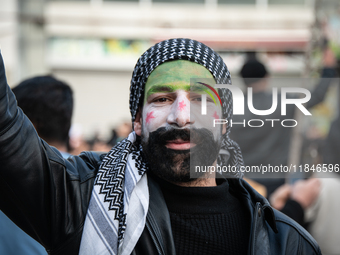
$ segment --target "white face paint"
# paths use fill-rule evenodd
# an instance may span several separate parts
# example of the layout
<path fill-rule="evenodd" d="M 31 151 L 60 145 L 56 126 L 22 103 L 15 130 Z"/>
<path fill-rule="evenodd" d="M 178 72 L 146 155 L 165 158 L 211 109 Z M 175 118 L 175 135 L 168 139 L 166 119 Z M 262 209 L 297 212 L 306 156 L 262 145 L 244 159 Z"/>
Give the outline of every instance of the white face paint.
<path fill-rule="evenodd" d="M 202 78 L 211 80 L 209 85 L 213 87 L 215 82 L 211 73 L 204 67 L 198 64 L 184 60 L 176 60 L 163 63 L 152 72 L 147 81 L 145 88 L 145 94 L 142 115 L 142 133 L 143 139 L 148 139 L 150 133 L 161 127 L 170 128 L 170 127 L 183 129 L 198 128 L 206 128 L 212 132 L 216 141 L 221 136 L 221 126 L 213 128 L 213 120 L 221 118 L 222 114 L 222 107 L 214 92 L 203 85 L 198 85 L 190 88 L 190 78 Z M 166 147 L 175 150 L 186 150 L 192 148 L 195 144 L 178 139 L 176 140 L 167 142 Z M 201 115 L 201 95 L 207 93 L 207 115 Z"/>

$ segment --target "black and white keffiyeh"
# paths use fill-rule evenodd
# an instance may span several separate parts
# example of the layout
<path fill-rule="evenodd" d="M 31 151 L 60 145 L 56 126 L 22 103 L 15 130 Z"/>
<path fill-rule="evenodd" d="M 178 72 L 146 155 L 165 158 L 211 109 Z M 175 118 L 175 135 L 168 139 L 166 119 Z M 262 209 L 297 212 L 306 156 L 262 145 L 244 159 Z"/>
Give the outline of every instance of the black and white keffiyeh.
<path fill-rule="evenodd" d="M 79 254 L 93 255 L 100 254 L 130 254 L 135 246 L 144 228 L 149 202 L 149 196 L 145 172 L 147 167 L 142 158 L 141 148 L 136 146 L 136 135 L 133 131 L 128 137 L 112 148 L 110 152 L 104 157 L 95 180 L 90 202 L 87 212 Z M 127 228 L 127 222 L 129 227 L 131 228 Z"/>
<path fill-rule="evenodd" d="M 156 44 L 145 52 L 139 59 L 134 69 L 130 89 L 130 110 L 132 117 L 132 121 L 134 121 L 139 107 L 144 97 L 144 90 L 147 79 L 153 70 L 162 63 L 173 60 L 188 60 L 200 64 L 210 71 L 214 78 L 217 84 L 231 84 L 231 78 L 229 70 L 221 57 L 212 49 L 200 42 L 189 39 L 180 38 L 176 39 L 169 39 Z M 222 145 L 221 150 L 229 152 L 226 154 L 220 154 L 217 163 L 223 166 L 235 166 L 236 172 L 234 173 L 230 173 L 229 177 L 235 177 L 239 178 L 243 176 L 240 167 L 244 164 L 241 152 L 237 143 L 230 139 L 229 135 L 231 127 L 228 125 L 227 131 L 222 138 Z M 233 101 L 231 92 L 227 89 L 217 89 L 222 102 L 223 117 L 230 123 L 232 117 Z"/>
<path fill-rule="evenodd" d="M 149 204 L 149 196 L 146 176 L 147 164 L 141 153 L 142 148 L 134 132 L 132 132 L 129 137 L 118 144 L 104 157 L 95 180 L 91 198 L 85 222 L 80 249 L 80 254 L 90 255 L 101 254 L 131 254 L 144 228 Z M 131 82 L 130 93 L 130 110 L 133 122 L 144 97 L 144 88 L 148 77 L 155 68 L 166 61 L 181 59 L 190 61 L 200 64 L 210 71 L 218 84 L 231 84 L 230 74 L 221 57 L 209 47 L 195 40 L 181 38 L 166 40 L 158 43 L 146 51 L 139 59 L 134 69 Z M 234 166 L 237 170 L 231 177 L 242 178 L 240 168 L 243 164 L 243 159 L 238 145 L 229 138 L 230 126 L 228 126 L 227 131 L 223 136 L 221 151 L 227 151 L 228 155 L 221 153 L 218 158 L 218 165 Z M 227 89 L 218 89 L 222 101 L 223 115 L 229 122 L 232 116 L 232 93 Z"/>

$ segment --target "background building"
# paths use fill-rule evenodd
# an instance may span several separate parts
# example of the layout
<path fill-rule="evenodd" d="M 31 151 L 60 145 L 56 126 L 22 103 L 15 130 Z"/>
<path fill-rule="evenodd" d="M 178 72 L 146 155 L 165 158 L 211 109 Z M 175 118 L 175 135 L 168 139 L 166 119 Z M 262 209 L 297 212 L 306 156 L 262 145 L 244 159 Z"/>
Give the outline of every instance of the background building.
<path fill-rule="evenodd" d="M 129 119 L 128 102 L 129 85 L 132 71 L 138 57 L 151 45 L 166 38 L 185 37 L 199 40 L 210 46 L 222 55 L 233 76 L 236 77 L 247 51 L 263 52 L 259 56 L 265 60 L 273 76 L 300 76 L 306 69 L 306 53 L 313 35 L 312 27 L 315 22 L 314 1 L 306 0 L 187 0 L 180 1 L 152 0 L 132 0 L 126 1 L 92 0 L 65 1 L 55 0 L 0 0 L 0 44 L 5 60 L 10 85 L 15 85 L 21 80 L 37 74 L 51 73 L 71 84 L 75 92 L 75 109 L 73 123 L 80 126 L 86 137 L 96 132 L 105 137 L 109 135 L 111 128 L 123 120 Z"/>

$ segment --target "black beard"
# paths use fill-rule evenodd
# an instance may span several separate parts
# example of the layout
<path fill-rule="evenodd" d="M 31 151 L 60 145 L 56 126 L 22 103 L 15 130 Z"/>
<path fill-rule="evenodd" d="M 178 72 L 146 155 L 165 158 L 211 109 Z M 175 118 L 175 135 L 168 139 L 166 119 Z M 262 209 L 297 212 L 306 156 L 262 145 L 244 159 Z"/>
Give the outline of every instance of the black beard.
<path fill-rule="evenodd" d="M 142 145 L 145 156 L 149 164 L 149 168 L 151 172 L 164 180 L 175 183 L 186 182 L 191 182 L 205 175 L 205 172 L 195 172 L 195 166 L 210 166 L 214 163 L 218 156 L 221 144 L 219 140 L 215 141 L 213 134 L 210 130 L 204 128 L 200 129 L 190 128 L 192 129 L 177 129 L 173 128 L 169 129 L 162 127 L 151 133 L 150 134 L 148 140 L 142 138 Z M 166 147 L 166 142 L 178 139 L 196 144 L 196 146 L 187 150 L 174 150 Z"/>

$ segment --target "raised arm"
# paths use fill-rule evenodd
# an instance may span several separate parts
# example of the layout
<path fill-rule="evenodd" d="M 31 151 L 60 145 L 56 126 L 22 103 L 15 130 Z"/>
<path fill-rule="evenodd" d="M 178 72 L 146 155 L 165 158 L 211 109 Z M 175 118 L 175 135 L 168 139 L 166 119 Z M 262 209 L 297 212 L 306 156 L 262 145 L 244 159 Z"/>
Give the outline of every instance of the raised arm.
<path fill-rule="evenodd" d="M 8 87 L 6 78 L 5 74 L 5 70 L 3 60 L 0 51 L 0 103 L 1 101 L 0 108 L 0 136 L 2 136 L 10 127 L 14 120 L 17 115 L 17 111 L 16 102 L 13 93 L 9 93 L 9 87 Z"/>
<path fill-rule="evenodd" d="M 3 60 L 0 54 L 0 209 L 6 214 L 20 227 L 30 235 L 41 243 L 47 245 L 49 244 L 49 240 L 43 240 L 49 236 L 43 236 L 43 232 L 48 233 L 51 220 L 46 217 L 46 213 L 49 209 L 46 206 L 49 194 L 46 185 L 49 178 L 49 173 L 42 170 L 48 169 L 48 164 L 42 143 L 33 126 L 17 105 L 15 97 L 11 90 L 7 84 Z"/>
<path fill-rule="evenodd" d="M 38 136 L 32 124 L 17 105 L 15 97 L 10 88 L 7 84 L 3 60 L 0 52 L 0 209 L 13 221 L 27 233 L 39 242 L 48 250 L 59 250 L 66 246 L 72 238 L 80 239 L 83 225 L 93 181 L 88 181 L 95 176 L 95 170 L 88 161 L 84 162 L 85 154 L 80 157 L 74 157 L 67 161 L 63 159 L 55 148 L 51 147 Z M 87 178 L 82 180 L 82 173 Z M 79 248 L 75 245 L 75 249 Z"/>

